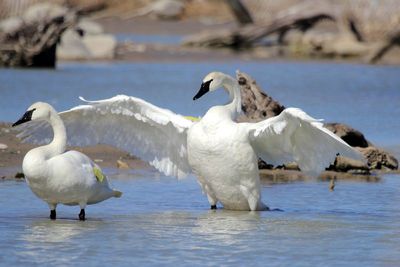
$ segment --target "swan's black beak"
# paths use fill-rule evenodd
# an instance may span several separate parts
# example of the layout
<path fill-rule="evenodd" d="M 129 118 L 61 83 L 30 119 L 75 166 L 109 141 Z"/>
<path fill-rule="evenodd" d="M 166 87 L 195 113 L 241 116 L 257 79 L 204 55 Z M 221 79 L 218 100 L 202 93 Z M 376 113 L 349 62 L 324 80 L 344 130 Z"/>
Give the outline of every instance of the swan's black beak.
<path fill-rule="evenodd" d="M 33 109 L 31 110 L 30 110 L 26 112 L 25 113 L 18 121 L 13 124 L 12 123 L 12 127 L 14 127 L 18 125 L 26 122 L 31 121 L 32 117 L 32 113 L 37 109 Z"/>
<path fill-rule="evenodd" d="M 201 86 L 199 91 L 198 92 L 193 98 L 193 100 L 197 100 L 198 99 L 202 96 L 208 92 L 209 92 L 210 88 L 209 89 L 210 84 L 213 80 L 212 79 L 206 82 L 203 82 Z"/>

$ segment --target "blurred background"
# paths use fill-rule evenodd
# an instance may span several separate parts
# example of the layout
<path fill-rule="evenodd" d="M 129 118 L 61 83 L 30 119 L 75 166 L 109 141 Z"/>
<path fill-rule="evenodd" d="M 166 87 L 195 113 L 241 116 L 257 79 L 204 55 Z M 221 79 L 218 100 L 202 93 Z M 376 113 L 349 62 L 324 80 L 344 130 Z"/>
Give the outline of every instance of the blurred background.
<path fill-rule="evenodd" d="M 400 50 L 398 46 L 400 37 L 400 6 L 398 0 L 345 0 L 341 1 L 289 0 L 276 1 L 270 0 L 135 0 L 122 1 L 111 0 L 0 0 L 0 64 L 7 66 L 41 66 L 54 67 L 56 59 L 63 60 L 92 60 L 96 59 L 147 60 L 159 61 L 166 60 L 187 60 L 224 59 L 231 57 L 247 59 L 302 58 L 344 59 L 367 63 L 400 64 Z"/>

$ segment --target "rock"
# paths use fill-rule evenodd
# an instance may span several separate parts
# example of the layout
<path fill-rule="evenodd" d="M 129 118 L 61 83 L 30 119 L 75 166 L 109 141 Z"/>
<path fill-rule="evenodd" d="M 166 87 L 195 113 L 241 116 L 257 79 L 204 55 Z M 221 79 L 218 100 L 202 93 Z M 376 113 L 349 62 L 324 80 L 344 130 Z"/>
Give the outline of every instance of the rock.
<path fill-rule="evenodd" d="M 66 17 L 69 11 L 66 7 L 64 7 L 56 4 L 44 2 L 29 7 L 24 13 L 22 16 L 23 21 L 27 24 L 33 24 L 38 23 L 44 20 L 44 19 L 48 20 L 52 20 L 59 17 Z"/>
<path fill-rule="evenodd" d="M 278 115 L 286 108 L 262 91 L 262 89 L 257 85 L 255 80 L 247 74 L 237 71 L 236 76 L 241 90 L 242 104 L 242 108 L 243 114 L 238 117 L 238 122 L 256 122 Z M 258 164 L 258 169 L 272 169 L 273 166 L 267 163 L 261 159 L 259 159 Z"/>
<path fill-rule="evenodd" d="M 362 173 L 359 171 L 361 171 L 365 174 L 369 174 L 369 168 L 364 162 L 348 158 L 347 157 L 337 156 L 334 163 L 332 167 L 327 169 L 342 172 L 347 172 L 349 171 Z"/>
<path fill-rule="evenodd" d="M 11 67 L 41 67 L 54 68 L 56 64 L 56 47 L 62 33 L 76 21 L 76 13 L 56 4 L 45 3 L 41 3 L 29 7 L 21 17 L 15 17 L 7 20 L 0 23 L 1 27 L 0 34 L 0 65 Z"/>
<path fill-rule="evenodd" d="M 103 28 L 100 24 L 89 19 L 81 19 L 77 25 L 77 28 L 81 29 L 84 33 L 84 35 L 96 35 L 103 34 L 104 32 Z"/>
<path fill-rule="evenodd" d="M 10 17 L 10 18 L 0 21 L 0 31 L 2 32 L 9 33 L 13 33 L 15 32 L 23 26 L 23 21 L 21 18 L 17 17 Z"/>
<path fill-rule="evenodd" d="M 82 41 L 82 37 L 73 29 L 69 29 L 62 35 L 60 43 L 57 48 L 57 59 L 70 60 L 89 59 L 91 58 L 91 54 L 87 47 Z"/>
<path fill-rule="evenodd" d="M 117 42 L 114 36 L 110 34 L 100 34 L 98 35 L 90 35 L 84 36 L 83 40 L 82 38 L 83 43 L 89 51 L 91 59 L 113 59 L 115 55 L 115 51 L 117 44 Z"/>
<path fill-rule="evenodd" d="M 8 148 L 8 146 L 6 144 L 0 143 L 0 150 L 4 150 Z"/>
<path fill-rule="evenodd" d="M 369 166 L 362 162 L 342 157 L 337 157 L 336 162 L 327 169 L 330 170 L 363 174 L 368 174 L 370 169 L 388 169 L 392 170 L 398 168 L 398 161 L 394 156 L 387 152 L 372 146 L 360 131 L 354 129 L 347 125 L 339 123 L 326 123 L 325 127 L 336 134 L 351 146 L 359 149 L 367 159 Z M 255 80 L 248 75 L 237 70 L 237 79 L 241 89 L 243 114 L 238 119 L 239 122 L 257 122 L 280 114 L 286 108 L 263 92 L 261 88 L 256 84 Z M 260 159 L 259 159 L 259 169 L 270 169 L 274 167 Z M 285 164 L 281 167 L 285 169 L 293 170 L 298 169 L 297 165 Z"/>
<path fill-rule="evenodd" d="M 103 29 L 100 24 L 86 19 L 78 23 L 77 29 L 69 29 L 62 35 L 60 44 L 57 50 L 57 57 L 64 60 L 81 60 L 104 59 L 114 59 L 117 43 L 116 38 L 112 35 L 103 33 Z"/>
<path fill-rule="evenodd" d="M 266 162 L 259 158 L 258 161 L 258 169 L 273 169 L 273 165 L 269 164 L 266 163 Z"/>
<path fill-rule="evenodd" d="M 121 160 L 117 160 L 117 168 L 122 169 L 130 169 L 129 165 L 125 162 Z"/>
<path fill-rule="evenodd" d="M 283 169 L 288 170 L 294 170 L 299 171 L 300 169 L 297 163 L 293 162 L 289 162 L 291 163 L 286 163 L 283 165 Z"/>
<path fill-rule="evenodd" d="M 24 179 L 25 177 L 24 173 L 20 172 L 17 172 L 14 177 L 18 179 Z"/>
<path fill-rule="evenodd" d="M 387 152 L 381 149 L 371 146 L 370 147 L 362 148 L 359 149 L 361 153 L 365 156 L 371 169 L 387 169 L 394 170 L 398 169 L 398 161 L 394 156 Z"/>
<path fill-rule="evenodd" d="M 183 13 L 184 9 L 184 3 L 180 1 L 174 0 L 159 0 L 152 4 L 152 13 L 157 17 L 161 19 L 176 19 L 180 17 Z"/>
<path fill-rule="evenodd" d="M 278 102 L 273 99 L 269 96 L 257 85 L 255 80 L 247 74 L 237 71 L 236 76 L 241 89 L 242 105 L 243 114 L 238 119 L 238 121 L 257 122 L 280 114 L 285 108 L 285 107 Z"/>
<path fill-rule="evenodd" d="M 360 131 L 354 129 L 347 125 L 339 123 L 325 123 L 324 126 L 325 127 L 334 133 L 342 139 L 351 146 L 354 147 L 368 147 L 369 143 L 364 136 Z"/>
<path fill-rule="evenodd" d="M 150 15 L 159 19 L 167 19 L 165 20 L 179 19 L 183 14 L 185 5 L 183 1 L 177 0 L 157 0 L 138 10 L 137 12 L 123 16 L 124 19 L 127 19 L 141 16 Z"/>

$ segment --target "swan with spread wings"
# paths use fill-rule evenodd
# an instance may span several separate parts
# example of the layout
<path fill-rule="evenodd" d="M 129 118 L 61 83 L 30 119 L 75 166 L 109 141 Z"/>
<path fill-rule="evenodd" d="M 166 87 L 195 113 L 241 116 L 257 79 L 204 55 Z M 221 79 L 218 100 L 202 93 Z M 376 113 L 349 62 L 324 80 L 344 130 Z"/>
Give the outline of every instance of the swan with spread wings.
<path fill-rule="evenodd" d="M 147 161 L 165 175 L 181 178 L 192 172 L 196 175 L 203 191 L 207 196 L 211 209 L 215 209 L 219 201 L 226 209 L 237 210 L 265 210 L 269 208 L 261 201 L 258 156 L 272 164 L 280 164 L 290 161 L 297 162 L 302 171 L 316 176 L 332 163 L 338 154 L 355 159 L 362 160 L 362 156 L 333 133 L 323 127 L 321 122 L 311 117 L 298 108 L 287 108 L 280 115 L 255 123 L 237 123 L 236 119 L 241 111 L 241 98 L 239 85 L 235 79 L 228 75 L 220 72 L 211 72 L 204 78 L 199 91 L 192 100 L 198 99 L 208 92 L 223 88 L 228 92 L 230 99 L 229 104 L 211 107 L 201 119 L 194 121 L 165 109 L 160 108 L 138 98 L 122 95 L 99 101 L 89 101 L 85 104 L 60 113 L 67 129 L 70 145 L 94 145 L 99 143 L 112 145 L 136 155 Z M 46 137 L 50 139 L 50 129 L 42 124 L 31 124 L 21 130 L 19 136 L 30 142 L 44 142 Z"/>

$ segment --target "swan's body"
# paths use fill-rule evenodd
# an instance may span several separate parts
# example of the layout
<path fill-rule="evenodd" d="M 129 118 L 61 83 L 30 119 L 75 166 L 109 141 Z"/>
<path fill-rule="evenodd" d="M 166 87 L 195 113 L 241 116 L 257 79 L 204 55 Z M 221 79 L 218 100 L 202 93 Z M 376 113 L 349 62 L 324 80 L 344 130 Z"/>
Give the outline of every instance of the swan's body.
<path fill-rule="evenodd" d="M 262 209 L 266 206 L 260 201 L 260 182 L 258 178 L 258 159 L 252 147 L 248 141 L 248 133 L 243 125 L 228 120 L 219 122 L 213 119 L 218 117 L 218 111 L 211 109 L 202 120 L 189 129 L 188 136 L 188 154 L 189 162 L 194 172 L 197 176 L 203 190 L 206 193 L 211 206 L 215 207 L 218 201 L 222 203 L 225 208 L 233 210 L 249 210 Z M 249 205 L 249 200 L 251 203 L 251 208 Z"/>
<path fill-rule="evenodd" d="M 79 205 L 81 209 L 80 219 L 84 221 L 85 217 L 84 210 L 87 204 L 94 204 L 112 197 L 120 197 L 121 193 L 110 188 L 107 179 L 102 173 L 100 168 L 85 155 L 77 151 L 71 151 L 65 152 L 66 144 L 66 131 L 63 123 L 56 111 L 49 104 L 38 102 L 31 106 L 20 121 L 16 122 L 13 126 L 32 120 L 44 120 L 50 123 L 54 132 L 54 137 L 52 142 L 47 145 L 32 149 L 25 155 L 22 166 L 26 179 L 27 183 L 34 194 L 46 202 L 47 202 L 51 211 L 51 218 L 55 219 L 55 211 L 57 204 L 74 205 Z"/>
<path fill-rule="evenodd" d="M 61 114 L 70 131 L 81 133 L 70 140 L 73 145 L 85 145 L 103 143 L 113 145 L 142 157 L 163 173 L 170 176 L 184 177 L 191 172 L 195 173 L 203 190 L 207 195 L 211 207 L 216 208 L 217 202 L 221 202 L 225 208 L 237 210 L 262 210 L 268 208 L 261 201 L 259 176 L 257 160 L 259 156 L 271 164 L 280 164 L 290 161 L 296 161 L 302 170 L 311 174 L 318 174 L 333 162 L 337 154 L 361 160 L 362 156 L 333 133 L 322 127 L 322 123 L 312 118 L 299 109 L 291 108 L 286 109 L 278 116 L 256 123 L 239 123 L 235 121 L 241 110 L 240 90 L 236 81 L 231 76 L 214 71 L 205 77 L 201 89 L 194 99 L 199 98 L 206 93 L 222 87 L 230 94 L 230 102 L 226 105 L 213 107 L 196 123 L 168 110 L 159 108 L 138 98 L 123 96 L 117 96 L 106 100 L 87 102 L 89 105 L 79 106 Z M 23 129 L 20 135 L 30 141 L 42 141 L 47 132 L 43 128 L 39 135 L 32 135 L 41 124 L 35 127 Z"/>

